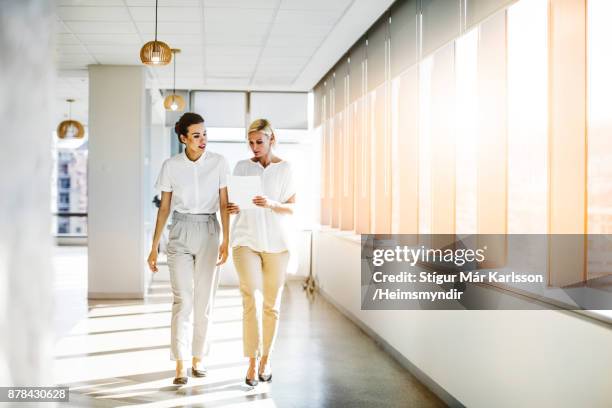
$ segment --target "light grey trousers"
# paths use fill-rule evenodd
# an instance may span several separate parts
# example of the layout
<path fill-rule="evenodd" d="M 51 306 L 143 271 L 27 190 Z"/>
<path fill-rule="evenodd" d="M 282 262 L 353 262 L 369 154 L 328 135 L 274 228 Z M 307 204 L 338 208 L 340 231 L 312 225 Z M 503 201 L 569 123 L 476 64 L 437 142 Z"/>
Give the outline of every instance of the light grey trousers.
<path fill-rule="evenodd" d="M 212 319 L 213 302 L 218 283 L 218 276 L 216 264 L 218 253 L 220 228 L 215 214 L 185 214 L 174 212 L 172 225 L 169 233 L 168 252 L 168 264 L 170 273 L 173 298 L 171 328 L 171 360 L 189 360 L 192 356 L 200 358 L 208 352 L 207 335 Z"/>

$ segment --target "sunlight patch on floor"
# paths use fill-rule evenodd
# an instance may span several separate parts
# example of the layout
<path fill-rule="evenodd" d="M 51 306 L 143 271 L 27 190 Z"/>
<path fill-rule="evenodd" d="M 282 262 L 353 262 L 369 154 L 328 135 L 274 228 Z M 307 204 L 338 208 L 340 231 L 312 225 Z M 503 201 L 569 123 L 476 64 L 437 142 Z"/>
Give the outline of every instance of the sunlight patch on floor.
<path fill-rule="evenodd" d="M 170 359 L 169 343 L 170 339 L 171 291 L 169 282 L 156 282 L 151 288 L 151 296 L 144 300 L 95 300 L 90 302 L 86 318 L 78 322 L 70 332 L 56 344 L 55 376 L 56 383 L 70 386 L 72 405 L 108 406 L 128 404 L 144 404 L 148 407 L 166 407 L 214 402 L 216 406 L 236 406 L 275 407 L 274 401 L 266 394 L 269 390 L 268 385 L 263 384 L 254 389 L 245 385 L 243 379 L 246 368 L 246 361 L 242 354 L 242 304 L 239 291 L 235 288 L 220 287 L 215 300 L 209 357 L 204 360 L 209 375 L 203 379 L 190 377 L 187 385 L 177 387 L 171 383 L 174 376 L 174 364 Z M 152 299 L 164 299 L 168 300 L 149 303 Z"/>

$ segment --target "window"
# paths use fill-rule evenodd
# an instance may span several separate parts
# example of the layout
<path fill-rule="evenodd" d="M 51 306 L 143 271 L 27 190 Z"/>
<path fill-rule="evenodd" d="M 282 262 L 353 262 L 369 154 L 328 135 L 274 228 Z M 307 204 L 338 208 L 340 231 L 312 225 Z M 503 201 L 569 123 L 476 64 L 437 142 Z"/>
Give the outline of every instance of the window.
<path fill-rule="evenodd" d="M 508 205 L 508 233 L 538 233 L 543 234 L 547 232 L 547 136 L 547 100 L 548 96 L 547 77 L 547 0 L 534 0 L 518 2 L 508 9 Z"/>
<path fill-rule="evenodd" d="M 431 76 L 433 67 L 434 57 L 429 57 L 422 61 L 420 66 L 419 89 L 419 138 L 418 145 L 419 155 L 418 159 L 419 167 L 418 192 L 418 204 L 419 212 L 418 233 L 422 235 L 432 233 L 432 228 L 431 167 L 431 137 L 430 133 L 431 121 Z"/>
<path fill-rule="evenodd" d="M 343 113 L 345 120 L 343 121 L 344 147 L 341 152 L 341 162 L 343 178 L 341 188 L 342 199 L 341 222 L 341 230 L 354 230 L 354 205 L 353 201 L 354 195 L 354 165 L 353 161 L 354 141 L 354 106 L 350 105 L 345 109 Z"/>
<path fill-rule="evenodd" d="M 59 187 L 62 189 L 69 189 L 70 187 L 70 178 L 60 178 L 59 181 Z"/>
<path fill-rule="evenodd" d="M 337 182 L 350 180 L 345 166 L 336 162 L 352 160 L 354 185 L 354 225 L 356 233 L 388 233 L 449 234 L 468 235 L 479 233 L 478 246 L 489 245 L 486 267 L 510 267 L 513 260 L 520 259 L 535 271 L 547 274 L 546 285 L 536 289 L 539 295 L 562 300 L 557 288 L 607 276 L 612 272 L 612 244 L 591 237 L 586 247 L 582 241 L 570 252 L 557 237 L 563 234 L 612 234 L 612 109 L 608 99 L 612 91 L 612 59 L 609 44 L 612 33 L 612 3 L 607 0 L 538 0 L 467 2 L 436 0 L 417 2 L 396 2 L 349 51 L 349 108 L 330 116 L 321 115 L 324 148 L 322 186 L 328 198 L 345 190 Z M 532 234 L 529 239 L 513 240 L 514 234 Z M 337 226 L 337 220 L 322 218 L 322 224 Z M 325 106 L 325 96 L 315 97 L 316 104 Z M 386 49 L 390 39 L 395 46 Z M 489 243 L 488 234 L 496 235 Z"/>
<path fill-rule="evenodd" d="M 371 135 L 369 131 L 368 98 L 364 96 L 356 102 L 355 143 L 356 147 L 354 160 L 355 164 L 356 189 L 355 193 L 356 197 L 356 233 L 361 234 L 370 233 L 370 200 L 371 202 L 370 190 L 371 170 L 372 166 L 370 154 L 371 154 Z"/>
<path fill-rule="evenodd" d="M 392 189 L 391 173 L 390 134 L 388 124 L 388 117 L 389 111 L 387 97 L 387 84 L 384 83 L 369 94 L 370 102 L 370 134 L 372 138 L 371 151 L 371 158 L 372 162 L 377 164 L 373 167 L 372 176 L 372 225 L 371 232 L 376 233 L 391 233 L 391 187 Z"/>
<path fill-rule="evenodd" d="M 57 233 L 62 234 L 67 234 L 69 233 L 70 225 L 70 218 L 66 217 L 60 217 L 59 216 L 58 221 Z"/>
<path fill-rule="evenodd" d="M 609 43 L 612 36 L 612 26 L 610 22 L 612 15 L 612 2 L 605 0 L 589 0 L 588 5 L 588 31 L 587 35 L 588 58 L 587 62 L 588 70 L 588 151 L 587 191 L 588 195 L 587 222 L 589 234 L 612 234 L 612 139 L 610 135 L 612 131 L 612 109 L 610 105 L 609 98 L 612 93 L 612 56 Z M 607 240 L 590 237 L 588 245 L 588 279 L 594 279 L 612 273 L 612 244 Z"/>
<path fill-rule="evenodd" d="M 391 125 L 392 163 L 392 233 L 416 234 L 418 230 L 418 168 L 419 164 L 418 133 L 418 68 L 414 66 L 409 68 L 392 81 L 391 113 L 392 119 Z"/>
<path fill-rule="evenodd" d="M 431 231 L 435 234 L 455 234 L 455 133 L 456 129 L 455 110 L 455 48 L 453 42 L 435 52 L 431 69 L 430 94 L 429 142 L 430 166 Z"/>
<path fill-rule="evenodd" d="M 456 233 L 462 235 L 477 234 L 477 182 L 478 178 L 477 131 L 478 98 L 477 87 L 478 29 L 473 29 L 457 40 L 456 45 L 456 112 L 457 125 L 455 146 L 456 150 L 456 206 L 455 210 L 456 224 Z"/>
<path fill-rule="evenodd" d="M 59 204 L 65 204 L 63 205 L 70 204 L 70 194 L 68 193 L 62 192 L 58 194 L 59 200 Z"/>
<path fill-rule="evenodd" d="M 55 235 L 60 234 L 74 234 L 82 236 L 87 236 L 87 211 L 88 207 L 87 172 L 88 152 L 87 143 L 88 135 L 86 134 L 84 139 L 59 139 L 52 134 L 52 155 L 54 163 L 51 181 L 51 201 L 50 210 L 54 215 L 51 227 L 51 233 Z M 54 213 L 77 213 L 73 216 L 59 216 Z M 75 229 L 79 226 L 80 232 Z"/>
<path fill-rule="evenodd" d="M 508 163 L 507 180 L 508 201 L 507 214 L 507 233 L 512 234 L 547 234 L 548 228 L 548 62 L 547 0 L 541 0 L 518 2 L 508 9 L 507 66 L 508 135 L 507 150 Z M 508 266 L 522 272 L 537 273 L 544 275 L 544 280 L 548 282 L 548 242 L 543 235 L 513 239 L 512 235 L 507 241 Z M 535 291 L 534 285 L 522 285 L 524 290 Z M 513 284 L 514 287 L 521 288 L 521 285 Z M 545 290 L 545 284 L 539 290 Z"/>

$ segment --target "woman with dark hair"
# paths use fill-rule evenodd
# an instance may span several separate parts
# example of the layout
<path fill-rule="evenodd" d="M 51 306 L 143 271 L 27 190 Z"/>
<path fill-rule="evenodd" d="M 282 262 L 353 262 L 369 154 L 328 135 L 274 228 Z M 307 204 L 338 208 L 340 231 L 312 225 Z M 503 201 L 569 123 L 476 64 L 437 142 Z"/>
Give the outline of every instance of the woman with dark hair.
<path fill-rule="evenodd" d="M 173 297 L 171 328 L 171 359 L 176 361 L 176 375 L 173 384 L 186 384 L 188 379 L 184 361 L 192 358 L 191 374 L 195 377 L 204 377 L 207 371 L 201 366 L 202 358 L 208 350 L 207 334 L 211 319 L 212 305 L 218 281 L 217 267 L 226 261 L 228 254 L 229 230 L 229 216 L 227 212 L 227 177 L 230 167 L 223 156 L 206 150 L 207 140 L 203 117 L 194 113 L 185 113 L 174 126 L 178 139 L 184 146 L 184 152 L 167 159 L 163 164 L 155 186 L 162 194 L 158 212 L 152 247 L 148 260 L 149 267 L 153 272 L 157 271 L 158 244 L 172 207 L 173 213 L 167 251 Z M 220 210 L 223 233 L 223 239 L 219 247 L 220 229 L 216 214 Z M 193 309 L 193 327 L 189 321 Z M 192 328 L 193 332 L 192 340 L 189 335 Z"/>
<path fill-rule="evenodd" d="M 248 143 L 253 157 L 237 163 L 234 170 L 235 176 L 260 176 L 263 188 L 263 195 L 254 197 L 253 202 L 258 208 L 241 210 L 237 204 L 228 202 L 227 211 L 231 214 L 238 214 L 232 228 L 232 239 L 231 243 L 234 263 L 240 282 L 240 290 L 243 300 L 243 348 L 245 357 L 250 359 L 245 381 L 247 385 L 254 386 L 260 381 L 269 383 L 272 379 L 270 356 L 275 342 L 278 326 L 282 293 L 285 282 L 291 244 L 290 222 L 296 200 L 292 169 L 290 163 L 274 154 L 273 149 L 276 143 L 276 136 L 270 122 L 265 119 L 257 119 L 248 128 Z M 259 280 L 262 280 L 263 313 L 257 313 L 257 306 L 255 298 Z M 261 336 L 259 317 L 261 316 Z M 260 358 L 258 368 L 256 361 Z"/>

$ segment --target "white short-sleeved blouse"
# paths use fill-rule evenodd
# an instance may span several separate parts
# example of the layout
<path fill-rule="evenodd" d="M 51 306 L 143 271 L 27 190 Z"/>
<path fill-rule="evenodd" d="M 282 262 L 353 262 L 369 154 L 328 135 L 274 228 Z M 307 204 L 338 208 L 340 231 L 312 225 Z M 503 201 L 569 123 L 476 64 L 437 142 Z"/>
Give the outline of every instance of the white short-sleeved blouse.
<path fill-rule="evenodd" d="M 227 177 L 229 173 L 229 166 L 226 159 L 221 155 L 213 152 L 205 151 L 198 160 L 192 161 L 187 157 L 185 152 L 176 155 L 164 161 L 154 189 L 172 193 L 172 209 L 181 213 L 197 214 L 216 213 L 219 209 L 219 189 L 227 186 Z"/>
<path fill-rule="evenodd" d="M 292 216 L 288 214 L 279 214 L 268 208 L 242 209 L 232 224 L 231 247 L 246 246 L 257 252 L 277 253 L 292 249 Z M 240 161 L 236 164 L 233 174 L 237 176 L 261 176 L 263 193 L 268 198 L 277 202 L 284 203 L 295 194 L 295 189 L 292 170 L 289 162 L 283 161 L 276 163 L 271 163 L 265 168 L 258 162 L 249 159 Z"/>

